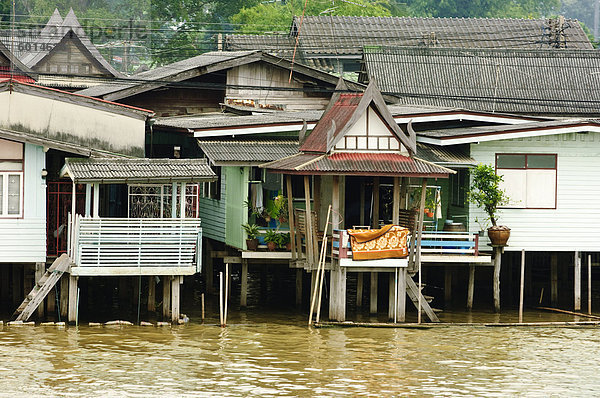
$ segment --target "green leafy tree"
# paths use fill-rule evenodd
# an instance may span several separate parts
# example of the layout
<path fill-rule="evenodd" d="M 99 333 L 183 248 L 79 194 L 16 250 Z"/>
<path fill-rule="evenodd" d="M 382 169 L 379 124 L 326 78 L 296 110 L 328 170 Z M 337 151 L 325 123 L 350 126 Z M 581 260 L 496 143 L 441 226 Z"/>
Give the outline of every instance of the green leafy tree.
<path fill-rule="evenodd" d="M 468 197 L 469 201 L 475 204 L 483 210 L 488 216 L 490 221 L 494 227 L 497 226 L 498 207 L 508 204 L 509 199 L 504 190 L 499 187 L 503 180 L 502 176 L 497 175 L 493 167 L 489 165 L 480 164 L 471 171 L 473 179 L 472 183 L 468 192 Z"/>
<path fill-rule="evenodd" d="M 512 0 L 510 1 L 502 0 L 410 0 L 407 3 L 408 7 L 412 14 L 416 16 L 433 17 L 471 17 L 518 18 L 536 18 L 553 15 L 557 12 L 560 6 L 560 0 Z"/>

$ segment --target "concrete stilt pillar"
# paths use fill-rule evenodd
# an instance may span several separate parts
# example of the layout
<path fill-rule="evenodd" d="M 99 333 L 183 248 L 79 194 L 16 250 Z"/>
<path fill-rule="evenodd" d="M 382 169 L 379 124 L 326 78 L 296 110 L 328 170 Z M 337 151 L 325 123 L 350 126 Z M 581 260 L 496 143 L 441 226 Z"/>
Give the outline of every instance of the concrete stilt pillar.
<path fill-rule="evenodd" d="M 68 298 L 68 322 L 73 323 L 71 322 L 76 322 L 78 313 L 78 304 L 77 300 L 78 292 L 78 277 L 70 275 L 69 277 Z"/>
<path fill-rule="evenodd" d="M 551 305 L 554 306 L 558 305 L 558 255 L 556 252 L 552 252 L 550 257 L 551 267 L 551 287 L 550 291 Z"/>
<path fill-rule="evenodd" d="M 174 276 L 171 280 L 171 320 L 173 323 L 177 323 L 180 317 L 180 297 L 181 285 L 183 282 L 183 276 Z"/>
<path fill-rule="evenodd" d="M 495 312 L 500 313 L 500 279 L 501 263 L 501 259 L 503 248 L 501 247 L 494 247 L 494 253 L 495 251 L 494 260 L 493 283 L 493 292 L 494 308 Z"/>
<path fill-rule="evenodd" d="M 377 304 L 378 292 L 378 273 L 376 272 L 371 272 L 370 275 L 370 313 L 372 314 L 376 314 L 378 310 Z"/>
<path fill-rule="evenodd" d="M 45 263 L 41 262 L 39 262 L 35 264 L 35 266 L 34 283 L 38 283 L 43 276 L 46 270 Z M 37 310 L 37 314 L 38 318 L 43 318 L 45 313 L 44 308 L 44 302 L 42 302 L 39 306 Z"/>
<path fill-rule="evenodd" d="M 66 319 L 68 316 L 69 294 L 69 281 L 70 279 L 69 274 L 63 274 L 60 281 L 60 313 L 61 319 Z"/>
<path fill-rule="evenodd" d="M 396 312 L 395 308 L 397 296 L 396 298 L 397 293 L 396 288 L 396 282 L 395 273 L 388 273 L 389 278 L 388 281 L 388 319 L 393 320 Z"/>
<path fill-rule="evenodd" d="M 469 267 L 468 291 L 467 294 L 467 309 L 471 311 L 473 306 L 474 290 L 475 268 L 475 266 L 471 264 L 470 264 Z"/>
<path fill-rule="evenodd" d="M 345 321 L 346 307 L 346 269 L 338 266 L 337 269 L 330 271 L 330 295 L 329 318 L 341 322 Z"/>
<path fill-rule="evenodd" d="M 171 282 L 172 276 L 164 276 L 160 279 L 162 279 L 163 294 L 162 313 L 164 319 L 169 319 L 171 311 L 171 290 L 172 284 Z"/>
<path fill-rule="evenodd" d="M 398 272 L 398 299 L 397 322 L 406 322 L 406 297 L 407 296 L 406 289 L 406 280 L 408 276 L 407 272 L 407 268 L 401 268 Z"/>
<path fill-rule="evenodd" d="M 581 311 L 581 257 L 579 252 L 575 252 L 574 255 L 574 311 Z"/>

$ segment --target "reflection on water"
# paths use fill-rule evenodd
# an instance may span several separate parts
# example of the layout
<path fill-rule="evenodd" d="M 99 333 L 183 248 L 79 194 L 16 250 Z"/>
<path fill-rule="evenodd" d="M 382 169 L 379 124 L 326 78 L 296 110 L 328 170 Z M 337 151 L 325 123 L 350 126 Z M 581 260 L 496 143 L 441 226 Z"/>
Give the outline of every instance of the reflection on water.
<path fill-rule="evenodd" d="M 280 314 L 244 314 L 235 316 L 232 325 L 225 329 L 196 323 L 170 328 L 118 327 L 86 327 L 59 329 L 52 327 L 5 327 L 0 330 L 0 395 L 95 396 L 336 396 L 381 395 L 446 396 L 590 396 L 600 394 L 600 374 L 597 363 L 600 352 L 600 334 L 596 328 L 487 328 L 459 327 L 424 330 L 396 329 L 306 329 L 304 316 Z"/>

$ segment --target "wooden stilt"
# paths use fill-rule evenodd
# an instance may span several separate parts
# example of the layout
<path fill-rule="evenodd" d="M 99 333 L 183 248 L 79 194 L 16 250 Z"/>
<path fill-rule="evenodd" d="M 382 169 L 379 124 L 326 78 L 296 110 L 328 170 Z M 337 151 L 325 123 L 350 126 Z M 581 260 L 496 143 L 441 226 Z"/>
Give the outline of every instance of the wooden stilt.
<path fill-rule="evenodd" d="M 295 224 L 293 208 L 294 209 L 293 203 L 292 186 L 291 175 L 286 175 L 287 202 L 288 208 L 288 221 L 290 233 L 290 239 L 291 249 L 292 261 L 296 260 L 296 243 Z"/>
<path fill-rule="evenodd" d="M 392 223 L 396 225 L 400 224 L 399 223 L 400 203 L 400 177 L 394 177 L 393 182 L 393 202 L 392 219 Z"/>
<path fill-rule="evenodd" d="M 24 297 L 22 291 L 23 269 L 23 265 L 12 265 L 12 297 L 13 305 L 16 309 L 22 301 Z"/>
<path fill-rule="evenodd" d="M 422 283 L 421 260 L 421 244 L 423 228 L 425 199 L 426 197 L 427 180 L 425 177 L 422 182 L 421 191 L 421 195 L 420 202 L 418 223 L 416 245 L 416 257 L 415 261 L 418 274 L 418 288 L 419 292 L 422 292 Z M 422 293 L 418 295 L 418 323 L 421 323 L 423 303 L 422 302 Z"/>
<path fill-rule="evenodd" d="M 9 277 L 10 271 L 10 266 L 5 264 L 0 265 L 0 301 L 3 307 L 8 307 L 10 301 L 9 297 L 10 275 Z"/>
<path fill-rule="evenodd" d="M 371 224 L 372 228 L 379 228 L 379 209 L 380 193 L 379 195 L 380 188 L 379 177 L 375 177 L 373 178 L 372 207 L 372 215 Z"/>
<path fill-rule="evenodd" d="M 556 306 L 558 303 L 558 255 L 555 251 L 550 255 L 551 265 L 551 294 L 551 305 Z"/>
<path fill-rule="evenodd" d="M 241 268 L 241 279 L 240 306 L 245 307 L 247 306 L 248 284 L 248 259 L 242 259 Z"/>
<path fill-rule="evenodd" d="M 68 300 L 68 322 L 76 322 L 77 318 L 77 313 L 78 309 L 77 307 L 78 277 L 70 275 L 69 277 Z"/>
<path fill-rule="evenodd" d="M 523 312 L 524 296 L 524 292 L 525 270 L 525 250 L 523 249 L 521 253 L 521 259 L 520 278 L 520 282 L 519 305 L 519 323 L 523 323 Z"/>
<path fill-rule="evenodd" d="M 378 273 L 376 272 L 371 272 L 370 275 L 370 313 L 375 315 L 378 311 L 377 303 L 378 293 Z"/>
<path fill-rule="evenodd" d="M 391 320 L 396 320 L 397 314 L 397 307 L 396 309 L 397 301 L 397 293 L 396 284 L 397 282 L 396 277 L 396 273 L 388 273 L 389 278 L 388 283 L 389 288 L 388 291 L 388 318 Z"/>
<path fill-rule="evenodd" d="M 205 261 L 203 269 L 204 273 L 204 277 L 206 288 L 206 292 L 210 294 L 214 294 L 214 281 L 213 277 L 214 271 L 213 259 L 211 254 L 213 249 L 212 244 L 209 239 L 205 239 L 205 251 L 204 249 L 205 257 Z"/>
<path fill-rule="evenodd" d="M 68 319 L 69 292 L 69 283 L 70 279 L 69 275 L 65 274 L 61 277 L 60 286 L 60 315 L 62 319 Z"/>
<path fill-rule="evenodd" d="M 359 222 L 361 226 L 365 226 L 365 185 L 363 180 L 361 178 L 360 185 L 360 189 L 359 187 L 360 193 L 360 199 L 359 212 L 360 210 L 359 218 Z"/>
<path fill-rule="evenodd" d="M 467 309 L 470 311 L 473 307 L 474 289 L 475 271 L 475 267 L 472 263 L 469 266 L 468 294 L 467 295 Z"/>
<path fill-rule="evenodd" d="M 406 310 L 406 294 L 407 296 L 406 287 L 406 280 L 408 277 L 406 268 L 400 268 L 398 271 L 398 281 L 397 286 L 398 290 L 397 297 L 397 322 L 405 322 L 406 318 L 405 316 Z"/>
<path fill-rule="evenodd" d="M 156 281 L 154 276 L 150 276 L 149 278 L 148 276 L 148 297 L 147 310 L 150 312 L 154 312 L 156 309 Z"/>
<path fill-rule="evenodd" d="M 171 280 L 171 322 L 176 323 L 178 322 L 180 315 L 180 293 L 182 277 L 180 276 L 174 276 Z"/>
<path fill-rule="evenodd" d="M 307 262 L 309 269 L 314 269 L 316 261 L 315 262 L 314 242 L 316 238 L 313 236 L 313 232 L 311 206 L 311 202 L 310 195 L 311 197 L 309 176 L 304 176 L 304 187 L 305 199 L 306 217 L 305 221 L 306 233 L 305 240 L 306 244 Z"/>
<path fill-rule="evenodd" d="M 319 222 L 320 218 L 321 202 L 321 176 L 316 174 L 313 178 L 313 209 L 316 213 L 316 222 L 317 224 L 315 229 L 318 231 L 322 230 Z M 315 248 L 315 257 L 318 250 L 318 248 Z M 316 243 L 317 238 L 318 237 L 314 237 Z"/>
<path fill-rule="evenodd" d="M 581 258 L 580 253 L 576 251 L 574 254 L 574 311 L 581 311 Z"/>
<path fill-rule="evenodd" d="M 452 298 L 452 268 L 451 266 L 448 266 L 444 267 L 445 272 L 444 285 L 444 300 L 446 308 L 450 307 Z"/>
<path fill-rule="evenodd" d="M 170 318 L 171 304 L 171 289 L 172 285 L 171 282 L 172 276 L 162 276 L 163 300 L 162 309 L 163 319 L 165 320 Z"/>
<path fill-rule="evenodd" d="M 39 262 L 35 264 L 35 283 L 38 283 L 45 273 L 46 270 L 45 263 L 41 262 Z M 39 306 L 37 310 L 37 314 L 38 318 L 43 318 L 44 316 L 44 303 L 42 302 Z M 30 290 L 25 290 L 28 291 Z"/>
<path fill-rule="evenodd" d="M 303 269 L 296 269 L 296 288 L 295 303 L 297 307 L 301 306 L 302 302 L 302 297 L 303 277 L 303 273 L 304 273 Z"/>
<path fill-rule="evenodd" d="M 317 274 L 316 270 L 312 270 L 314 271 L 311 271 L 311 285 L 310 296 L 312 299 L 312 296 L 316 290 L 318 285 Z"/>
<path fill-rule="evenodd" d="M 363 272 L 359 272 L 358 274 L 357 272 L 357 282 L 356 293 L 357 291 L 356 304 L 357 308 L 361 308 L 363 304 L 363 296 L 364 278 L 364 274 Z"/>
<path fill-rule="evenodd" d="M 587 262 L 588 268 L 588 314 L 592 314 L 592 269 L 591 264 L 592 258 L 591 260 L 591 255 L 588 255 L 588 264 Z"/>
<path fill-rule="evenodd" d="M 493 283 L 493 292 L 494 308 L 495 312 L 500 313 L 500 279 L 501 263 L 501 259 L 503 248 L 501 247 L 494 247 L 494 260 Z"/>

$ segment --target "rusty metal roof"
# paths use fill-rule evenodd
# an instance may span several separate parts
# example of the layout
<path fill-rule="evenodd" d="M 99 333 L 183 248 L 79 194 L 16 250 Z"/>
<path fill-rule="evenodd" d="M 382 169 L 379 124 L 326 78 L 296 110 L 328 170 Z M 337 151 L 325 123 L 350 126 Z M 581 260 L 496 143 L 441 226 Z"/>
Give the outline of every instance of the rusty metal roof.
<path fill-rule="evenodd" d="M 200 182 L 216 180 L 216 176 L 205 159 L 149 159 L 145 158 L 125 159 L 91 158 L 67 158 L 60 176 L 69 176 L 74 182 L 83 183 L 87 182 L 128 183 Z"/>
<path fill-rule="evenodd" d="M 198 144 L 211 163 L 218 166 L 225 165 L 235 165 L 239 164 L 250 165 L 257 165 L 287 157 L 298 153 L 298 143 L 297 139 L 269 139 L 251 138 L 244 140 L 237 139 L 233 140 L 226 139 L 220 140 L 198 140 Z"/>
<path fill-rule="evenodd" d="M 327 155 L 311 154 L 302 153 L 286 158 L 262 165 L 261 167 L 288 174 L 302 174 L 306 175 L 323 174 L 362 175 L 387 176 L 401 176 L 420 177 L 447 178 L 449 174 L 453 175 L 454 171 L 417 158 L 413 158 L 394 153 L 357 153 L 341 152 Z"/>
<path fill-rule="evenodd" d="M 459 145 L 446 147 L 437 146 L 418 142 L 417 145 L 417 157 L 426 161 L 440 165 L 456 167 L 467 167 L 478 164 L 468 153 L 468 147 Z"/>

